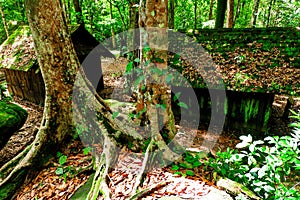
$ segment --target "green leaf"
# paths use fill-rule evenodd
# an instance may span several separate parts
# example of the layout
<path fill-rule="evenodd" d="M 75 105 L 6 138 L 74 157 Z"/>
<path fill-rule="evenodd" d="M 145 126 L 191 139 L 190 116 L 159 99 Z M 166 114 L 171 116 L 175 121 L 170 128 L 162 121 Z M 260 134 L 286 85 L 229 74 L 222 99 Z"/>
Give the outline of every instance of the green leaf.
<path fill-rule="evenodd" d="M 129 62 L 126 67 L 126 72 L 131 72 L 131 71 L 133 67 L 133 62 Z"/>
<path fill-rule="evenodd" d="M 151 12 L 151 16 L 155 17 L 153 16 L 155 16 L 155 11 L 153 9 Z"/>
<path fill-rule="evenodd" d="M 140 61 L 140 59 L 139 58 L 135 58 L 134 61 L 135 62 L 139 63 Z"/>
<path fill-rule="evenodd" d="M 166 106 L 168 105 L 165 104 L 156 104 L 157 109 L 158 108 L 161 108 L 162 110 L 166 110 Z"/>
<path fill-rule="evenodd" d="M 173 165 L 172 168 L 172 170 L 177 171 L 175 170 L 179 170 L 180 167 L 177 165 Z"/>
<path fill-rule="evenodd" d="M 197 160 L 198 161 L 195 161 L 192 163 L 193 167 L 198 167 L 202 165 L 202 163 L 201 162 Z"/>
<path fill-rule="evenodd" d="M 186 170 L 186 174 L 190 176 L 194 176 L 196 174 L 194 172 L 190 170 Z"/>
<path fill-rule="evenodd" d="M 62 155 L 61 157 L 60 155 L 59 162 L 60 166 L 61 165 L 65 164 L 67 160 L 67 156 L 66 155 Z"/>
<path fill-rule="evenodd" d="M 175 62 L 179 60 L 180 56 L 179 54 L 175 54 L 173 60 L 173 62 Z"/>
<path fill-rule="evenodd" d="M 143 49 L 144 52 L 148 52 L 152 49 L 148 46 L 145 46 Z"/>
<path fill-rule="evenodd" d="M 185 163 L 180 163 L 180 166 L 183 168 L 188 168 L 187 164 Z"/>
<path fill-rule="evenodd" d="M 180 171 L 173 173 L 177 175 L 182 175 L 182 172 L 178 172 Z"/>
<path fill-rule="evenodd" d="M 57 153 L 57 157 L 61 157 L 63 154 L 62 153 L 58 151 Z"/>
<path fill-rule="evenodd" d="M 164 63 L 164 59 L 159 58 L 155 58 L 155 61 L 159 63 Z"/>
<path fill-rule="evenodd" d="M 119 112 L 115 111 L 117 112 L 113 112 L 112 117 L 114 120 L 119 114 Z"/>
<path fill-rule="evenodd" d="M 57 176 L 58 175 L 62 175 L 64 173 L 63 168 L 59 167 L 60 168 L 57 168 L 55 172 Z"/>
<path fill-rule="evenodd" d="M 179 102 L 177 105 L 180 107 L 187 109 L 188 109 L 187 103 L 186 105 L 184 102 Z"/>
<path fill-rule="evenodd" d="M 177 92 L 174 96 L 173 99 L 174 101 L 178 100 L 180 95 L 181 95 L 181 92 Z"/>
<path fill-rule="evenodd" d="M 89 147 L 85 147 L 83 150 L 83 154 L 86 155 L 88 155 L 91 150 L 91 148 Z"/>

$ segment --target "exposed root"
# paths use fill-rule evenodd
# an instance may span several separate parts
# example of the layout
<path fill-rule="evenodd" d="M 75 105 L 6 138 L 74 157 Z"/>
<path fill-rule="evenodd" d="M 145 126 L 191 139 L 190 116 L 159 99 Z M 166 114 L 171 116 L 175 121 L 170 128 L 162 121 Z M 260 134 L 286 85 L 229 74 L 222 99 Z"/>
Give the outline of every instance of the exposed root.
<path fill-rule="evenodd" d="M 141 171 L 138 173 L 136 179 L 133 189 L 131 193 L 134 194 L 135 194 L 139 187 L 140 186 L 142 185 L 145 177 L 146 173 L 150 167 L 149 164 L 149 156 L 152 156 L 150 155 L 149 155 L 151 151 L 153 148 L 154 143 L 151 139 L 151 141 L 148 146 L 146 150 L 145 155 L 143 162 Z"/>
<path fill-rule="evenodd" d="M 141 198 L 150 193 L 160 188 L 165 186 L 170 183 L 172 182 L 170 181 L 164 181 L 166 182 L 161 182 L 157 184 L 147 188 L 133 195 L 128 199 L 133 200 L 135 200 Z"/>
<path fill-rule="evenodd" d="M 22 159 L 23 159 L 31 148 L 32 146 L 32 144 L 28 146 L 21 152 L 11 160 L 3 165 L 0 169 L 0 175 L 1 173 L 0 181 L 2 182 L 3 177 L 6 177 L 20 161 Z"/>
<path fill-rule="evenodd" d="M 159 127 L 158 114 L 156 109 L 153 105 L 150 109 L 149 114 L 150 112 L 149 117 L 151 120 L 151 124 L 152 124 L 150 128 L 151 130 L 151 140 L 146 150 L 141 170 L 137 175 L 134 187 L 133 186 L 132 194 L 135 194 L 138 189 L 143 183 L 145 179 L 145 177 L 148 171 L 152 170 L 155 160 L 156 157 L 161 155 L 155 151 L 155 147 L 156 148 L 160 150 L 164 150 L 163 158 L 171 160 L 178 155 L 169 149 L 169 148 L 163 139 L 159 131 Z"/>
<path fill-rule="evenodd" d="M 118 158 L 118 153 L 119 153 L 115 147 L 113 142 L 108 136 L 108 132 L 106 128 L 103 123 L 99 124 L 104 135 L 104 147 L 103 152 L 100 156 L 98 155 L 95 156 L 95 165 L 96 171 L 92 185 L 92 186 L 87 197 L 87 200 L 95 200 L 99 197 L 98 196 L 100 192 L 103 196 L 105 200 L 110 200 L 111 196 L 110 190 L 108 186 L 108 175 L 111 169 L 111 168 L 115 163 Z"/>

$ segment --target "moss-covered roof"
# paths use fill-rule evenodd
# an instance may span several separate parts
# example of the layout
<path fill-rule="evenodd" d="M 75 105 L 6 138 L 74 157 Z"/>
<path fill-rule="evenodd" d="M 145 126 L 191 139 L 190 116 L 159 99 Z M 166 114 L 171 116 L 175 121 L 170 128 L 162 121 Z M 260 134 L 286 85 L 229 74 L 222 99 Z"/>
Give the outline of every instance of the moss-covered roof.
<path fill-rule="evenodd" d="M 37 58 L 35 50 L 32 35 L 29 26 L 19 26 L 10 36 L 0 47 L 0 68 L 12 69 L 17 70 L 27 71 L 37 62 Z M 75 25 L 70 25 L 69 28 L 76 51 L 78 55 L 87 55 L 92 49 L 96 47 L 100 43 L 95 39 L 85 30 L 83 26 Z M 114 57 L 108 50 L 103 47 L 101 52 L 103 56 Z"/>
<path fill-rule="evenodd" d="M 33 39 L 28 26 L 20 26 L 20 27 L 16 29 L 13 33 L 0 47 L 0 68 L 6 68 L 11 69 L 22 70 L 26 71 L 31 68 L 33 64 L 37 62 L 36 54 L 35 52 Z"/>

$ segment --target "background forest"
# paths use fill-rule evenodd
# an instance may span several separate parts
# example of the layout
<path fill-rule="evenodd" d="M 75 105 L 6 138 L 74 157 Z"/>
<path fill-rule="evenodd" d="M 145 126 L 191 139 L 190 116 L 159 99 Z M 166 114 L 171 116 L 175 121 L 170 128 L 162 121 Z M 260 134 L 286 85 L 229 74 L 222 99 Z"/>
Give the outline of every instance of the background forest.
<path fill-rule="evenodd" d="M 199 1 L 195 0 L 169 0 L 169 27 L 178 30 L 184 30 L 206 28 L 214 28 L 217 11 L 217 1 L 233 10 L 231 14 L 227 13 L 227 19 L 232 17 L 232 25 L 225 24 L 225 27 L 239 28 L 260 27 L 291 27 L 300 26 L 300 2 L 296 0 L 228 0 L 203 0 Z M 117 33 L 133 28 L 137 28 L 134 22 L 137 16 L 139 2 L 135 0 L 73 0 L 64 0 L 64 8 L 67 14 L 67 18 L 70 24 L 74 24 L 78 23 L 78 17 L 82 11 L 84 23 L 87 29 L 100 41 Z M 13 29 L 22 24 L 28 24 L 25 14 L 24 4 L 23 0 L 0 0 L 0 8 L 2 20 L 0 26 L 0 43 L 2 43 Z"/>

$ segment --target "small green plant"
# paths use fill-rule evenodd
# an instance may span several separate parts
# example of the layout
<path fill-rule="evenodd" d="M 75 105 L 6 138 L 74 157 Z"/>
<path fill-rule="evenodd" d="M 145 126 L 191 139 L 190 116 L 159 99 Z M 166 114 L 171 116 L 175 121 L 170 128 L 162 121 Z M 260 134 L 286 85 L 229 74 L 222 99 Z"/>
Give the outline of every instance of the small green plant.
<path fill-rule="evenodd" d="M 218 174 L 241 183 L 255 192 L 261 197 L 265 199 L 299 199 L 300 197 L 299 191 L 297 191 L 294 187 L 300 183 L 294 184 L 289 182 L 290 176 L 299 173 L 300 167 L 300 122 L 291 124 L 297 129 L 289 136 L 278 137 L 280 136 L 267 137 L 263 140 L 253 141 L 251 135 L 240 137 L 241 141 L 236 147 L 240 149 L 240 152 L 229 148 L 224 152 L 218 152 L 216 159 L 211 159 L 205 164 L 208 166 L 213 168 Z M 293 117 L 300 121 L 300 112 L 298 113 L 293 112 L 294 116 Z"/>
<path fill-rule="evenodd" d="M 180 175 L 184 177 L 189 176 L 195 176 L 195 175 L 194 171 L 190 170 L 196 168 L 202 165 L 201 161 L 200 163 L 200 157 L 196 154 L 197 155 L 193 155 L 187 152 L 185 152 L 182 157 L 183 157 L 183 161 L 177 164 L 174 163 L 172 166 L 172 170 L 177 171 L 174 173 Z M 185 172 L 179 171 L 181 170 L 185 170 Z"/>
<path fill-rule="evenodd" d="M 57 152 L 58 161 L 60 166 L 58 167 L 57 168 L 55 172 L 57 176 L 58 175 L 64 178 L 65 183 L 68 175 L 68 174 L 72 174 L 73 173 L 72 168 L 71 166 L 65 166 L 65 165 L 67 161 L 67 156 L 61 153 L 62 152 Z"/>
<path fill-rule="evenodd" d="M 91 151 L 91 147 L 85 147 L 83 150 L 83 154 L 86 155 L 88 155 Z"/>

